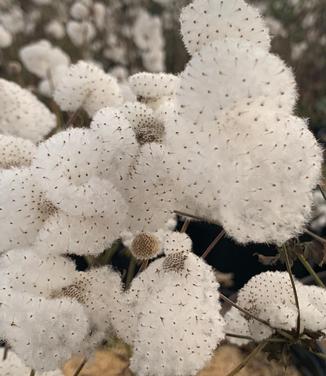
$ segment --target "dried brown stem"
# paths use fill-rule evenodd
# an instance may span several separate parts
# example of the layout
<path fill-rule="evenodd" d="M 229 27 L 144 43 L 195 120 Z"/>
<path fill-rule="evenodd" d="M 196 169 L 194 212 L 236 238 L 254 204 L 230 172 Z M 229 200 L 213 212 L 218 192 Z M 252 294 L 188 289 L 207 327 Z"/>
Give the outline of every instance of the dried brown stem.
<path fill-rule="evenodd" d="M 205 259 L 206 259 L 211 252 L 214 248 L 221 240 L 225 235 L 226 234 L 224 230 L 222 230 L 213 241 L 208 247 L 204 253 L 203 252 L 202 258 Z"/>
<path fill-rule="evenodd" d="M 88 360 L 86 357 L 84 357 L 81 362 L 80 364 L 73 374 L 73 376 L 77 376 L 80 375 L 81 372 L 85 366 Z"/>
<path fill-rule="evenodd" d="M 298 314 L 297 316 L 297 320 L 296 335 L 299 339 L 301 330 L 300 326 L 301 322 L 301 315 L 299 301 L 296 287 L 295 282 L 293 276 L 292 269 L 289 258 L 288 251 L 286 245 L 282 245 L 284 246 L 282 247 L 285 259 L 285 261 L 288 273 L 290 278 L 293 291 Z"/>

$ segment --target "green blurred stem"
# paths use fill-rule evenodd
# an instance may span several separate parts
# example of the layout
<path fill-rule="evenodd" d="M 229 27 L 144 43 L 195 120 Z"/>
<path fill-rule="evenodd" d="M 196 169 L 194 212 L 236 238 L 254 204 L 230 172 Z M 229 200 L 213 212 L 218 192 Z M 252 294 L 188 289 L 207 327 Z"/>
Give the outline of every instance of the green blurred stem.
<path fill-rule="evenodd" d="M 239 373 L 253 358 L 265 348 L 268 343 L 268 340 L 261 342 L 243 361 L 232 371 L 226 376 L 233 376 Z"/>
<path fill-rule="evenodd" d="M 137 259 L 132 256 L 131 256 L 128 269 L 126 281 L 126 289 L 128 289 L 129 288 L 132 281 L 134 277 L 136 269 L 137 263 Z"/>
<path fill-rule="evenodd" d="M 305 258 L 303 255 L 299 254 L 297 256 L 299 260 L 308 272 L 313 278 L 316 283 L 319 287 L 326 288 L 324 284 L 317 274 L 313 269 L 310 264 Z"/>
<path fill-rule="evenodd" d="M 297 310 L 297 322 L 296 333 L 298 339 L 300 336 L 301 328 L 300 330 L 301 319 L 301 315 L 299 301 L 296 287 L 292 271 L 292 267 L 289 258 L 288 251 L 286 245 L 283 245 L 282 250 L 284 254 L 285 261 L 287 269 L 290 279 L 292 287 L 295 300 L 295 302 Z"/>

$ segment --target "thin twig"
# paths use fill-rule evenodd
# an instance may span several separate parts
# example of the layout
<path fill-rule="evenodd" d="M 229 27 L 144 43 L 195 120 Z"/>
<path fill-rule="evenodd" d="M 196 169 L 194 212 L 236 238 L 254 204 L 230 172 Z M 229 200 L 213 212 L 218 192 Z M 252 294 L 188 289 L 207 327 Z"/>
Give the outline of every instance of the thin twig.
<path fill-rule="evenodd" d="M 35 376 L 36 373 L 34 369 L 31 369 L 30 374 L 30 376 Z"/>
<path fill-rule="evenodd" d="M 126 289 L 128 289 L 134 277 L 137 264 L 137 260 L 132 256 L 131 256 L 128 269 L 126 281 Z"/>
<path fill-rule="evenodd" d="M 319 287 L 326 288 L 325 284 L 322 281 L 319 277 L 318 275 L 313 269 L 309 263 L 302 254 L 297 254 L 297 256 L 299 260 L 308 272 L 313 278 L 316 283 Z"/>
<path fill-rule="evenodd" d="M 324 191 L 320 185 L 317 186 L 321 193 L 324 199 L 325 201 L 326 199 L 326 195 Z"/>
<path fill-rule="evenodd" d="M 78 109 L 74 111 L 68 120 L 65 126 L 66 128 L 70 128 L 68 127 L 73 126 L 73 124 L 78 117 L 80 113 L 81 109 L 82 108 L 78 108 Z"/>
<path fill-rule="evenodd" d="M 237 334 L 230 333 L 226 333 L 224 334 L 228 337 L 242 339 L 248 340 L 254 342 L 256 341 L 251 337 Z"/>
<path fill-rule="evenodd" d="M 138 274 L 142 273 L 148 266 L 149 264 L 149 260 L 144 260 L 146 261 L 143 261 L 139 269 Z"/>
<path fill-rule="evenodd" d="M 7 358 L 10 346 L 9 348 L 9 345 L 6 343 L 5 342 L 3 354 L 3 359 L 1 360 L 5 361 Z"/>
<path fill-rule="evenodd" d="M 282 249 L 285 257 L 285 261 L 287 269 L 290 279 L 292 287 L 298 314 L 297 315 L 297 323 L 296 332 L 297 338 L 299 338 L 301 329 L 300 327 L 301 323 L 301 314 L 300 309 L 299 300 L 295 283 L 293 276 L 292 269 L 289 258 L 288 251 L 286 245 L 283 245 Z"/>
<path fill-rule="evenodd" d="M 207 222 L 207 220 L 203 218 L 187 213 L 179 211 L 174 211 L 174 213 L 178 215 L 178 216 L 191 218 L 192 219 L 204 222 Z"/>
<path fill-rule="evenodd" d="M 261 342 L 236 368 L 227 375 L 228 376 L 233 376 L 239 373 L 253 358 L 265 348 L 268 343 L 267 339 L 266 341 Z"/>
<path fill-rule="evenodd" d="M 186 218 L 180 231 L 181 233 L 185 233 L 187 230 L 191 222 L 191 219 L 187 218 Z"/>
<path fill-rule="evenodd" d="M 225 230 L 222 230 L 213 241 L 208 247 L 204 253 L 203 252 L 202 258 L 205 259 L 206 259 L 211 252 L 214 248 L 220 241 L 225 235 Z"/>
<path fill-rule="evenodd" d="M 305 229 L 305 233 L 309 235 L 313 238 L 319 242 L 324 245 L 326 244 L 326 239 L 323 238 L 319 236 L 310 230 L 309 229 Z"/>
<path fill-rule="evenodd" d="M 82 360 L 81 364 L 78 367 L 73 374 L 73 376 L 78 376 L 85 366 L 88 360 L 85 356 Z"/>
<path fill-rule="evenodd" d="M 249 317 L 269 327 L 277 332 L 281 335 L 290 340 L 294 339 L 293 338 L 291 335 L 284 331 L 280 329 L 274 328 L 266 321 L 252 314 L 252 313 L 245 309 L 240 306 L 228 298 L 220 292 L 219 297 L 220 295 L 221 299 L 228 303 Z"/>

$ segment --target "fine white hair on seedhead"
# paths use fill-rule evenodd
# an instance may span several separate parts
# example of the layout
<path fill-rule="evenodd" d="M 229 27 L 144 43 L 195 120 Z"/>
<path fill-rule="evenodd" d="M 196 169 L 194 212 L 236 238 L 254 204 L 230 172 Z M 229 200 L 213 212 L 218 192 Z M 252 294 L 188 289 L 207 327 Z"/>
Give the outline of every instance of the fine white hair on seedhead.
<path fill-rule="evenodd" d="M 54 98 L 57 102 L 62 110 L 67 111 L 75 111 L 80 108 L 84 108 L 91 117 L 100 109 L 109 106 L 116 107 L 122 104 L 123 100 L 117 80 L 112 76 L 106 73 L 96 66 L 90 63 L 81 61 L 76 64 L 69 67 L 61 78 L 57 83 L 54 94 Z"/>
<path fill-rule="evenodd" d="M 70 63 L 70 58 L 64 51 L 57 47 L 52 46 L 48 40 L 41 40 L 27 45 L 20 49 L 19 54 L 21 60 L 28 71 L 36 75 L 40 78 L 48 78 L 52 73 L 58 66 L 68 66 Z"/>
<path fill-rule="evenodd" d="M 1 237 L 0 246 L 0 253 L 10 249 L 32 245 L 39 231 L 48 217 L 53 214 L 56 210 L 55 206 L 49 201 L 46 198 L 36 183 L 30 169 L 11 169 L 9 170 L 4 170 L 0 172 L 0 224 L 3 232 Z"/>
<path fill-rule="evenodd" d="M 172 97 L 176 92 L 176 90 L 179 84 L 179 78 L 173 74 L 161 73 L 152 73 L 142 72 L 133 75 L 129 77 L 129 82 L 130 86 L 136 95 L 139 101 L 147 103 L 148 102 L 156 101 L 165 97 Z"/>
<path fill-rule="evenodd" d="M 26 366 L 18 356 L 12 351 L 8 351 L 6 359 L 1 361 L 0 364 L 0 374 L 3 376 L 11 376 L 26 375 L 30 374 L 31 370 L 30 368 Z M 64 375 L 61 370 L 58 369 L 58 370 L 46 372 L 42 373 L 42 376 L 64 376 Z M 2 357 L 2 353 L 0 356 Z M 5 349 L 2 350 L 5 351 Z"/>
<path fill-rule="evenodd" d="M 249 327 L 249 322 L 241 313 L 237 308 L 233 307 L 225 314 L 224 319 L 226 324 L 225 329 L 225 333 L 233 335 L 236 337 L 227 336 L 227 340 L 231 343 L 240 346 L 248 344 L 250 341 L 250 339 L 240 338 L 236 336 L 242 336 L 250 338 L 251 334 Z"/>
<path fill-rule="evenodd" d="M 1 99 L 0 110 L 0 133 L 8 135 L 16 136 L 28 139 L 34 142 L 40 142 L 56 125 L 56 120 L 55 115 L 50 112 L 47 107 L 36 98 L 32 93 L 13 82 L 2 79 L 0 79 L 0 95 Z"/>
<path fill-rule="evenodd" d="M 190 124 L 197 125 L 204 124 L 208 122 L 216 122 L 220 112 L 244 100 L 251 100 L 262 96 L 270 100 L 268 106 L 291 113 L 296 103 L 297 94 L 295 80 L 291 70 L 283 62 L 280 58 L 248 42 L 238 39 L 227 39 L 213 42 L 195 54 L 188 64 L 184 72 L 180 75 L 181 83 L 176 95 L 177 110 Z"/>
<path fill-rule="evenodd" d="M 192 241 L 190 237 L 185 233 L 176 232 L 172 232 L 168 234 L 167 235 L 164 240 L 163 248 L 165 255 L 168 255 L 179 252 L 191 252 L 192 248 Z"/>
<path fill-rule="evenodd" d="M 268 29 L 257 8 L 252 7 L 242 0 L 196 0 L 183 9 L 180 17 L 181 27 L 181 31 L 186 48 L 191 55 L 197 52 L 211 42 L 217 40 L 222 40 L 226 38 L 238 38 L 245 41 L 249 41 L 265 50 L 269 50 L 270 46 L 270 38 Z"/>
<path fill-rule="evenodd" d="M 286 272 L 267 272 L 254 276 L 238 293 L 237 304 L 251 313 L 255 316 L 266 321 L 273 329 L 253 319 L 249 319 L 249 326 L 250 336 L 258 341 L 268 338 L 273 333 L 274 329 L 281 329 L 290 331 L 296 329 L 297 325 L 298 312 L 295 301 L 295 297 L 289 274 Z M 326 292 L 321 288 L 313 286 L 305 286 L 295 279 L 295 284 L 299 302 L 300 315 L 301 319 L 300 326 L 301 332 L 306 329 L 318 333 L 322 333 L 326 334 L 326 315 L 324 309 L 326 305 Z"/>
<path fill-rule="evenodd" d="M 77 301 L 83 306 L 88 318 L 92 331 L 92 335 L 86 340 L 87 344 L 78 351 L 83 352 L 88 349 L 93 341 L 95 345 L 92 350 L 103 340 L 107 340 L 113 335 L 112 320 L 112 312 L 117 312 L 121 307 L 122 284 L 120 275 L 112 269 L 105 266 L 106 267 L 97 268 L 84 272 L 79 272 L 73 281 L 62 289 L 53 291 L 53 297 L 62 298 L 68 298 Z M 97 343 L 94 342 L 96 337 Z"/>
<path fill-rule="evenodd" d="M 1 300 L 2 304 L 0 312 L 0 337 L 10 344 L 12 349 L 27 366 L 40 372 L 54 370 L 61 368 L 66 361 L 70 359 L 72 355 L 76 353 L 89 333 L 89 322 L 82 305 L 75 301 L 66 298 L 49 300 L 44 298 L 16 292 L 9 294 L 1 293 Z"/>
<path fill-rule="evenodd" d="M 312 189 L 316 187 L 321 177 L 322 150 L 303 119 L 255 106 L 249 108 L 245 105 L 237 107 L 232 111 L 220 118 L 221 131 L 219 136 L 218 149 L 215 154 L 220 168 L 210 167 L 218 173 L 219 185 L 219 218 L 226 231 L 240 243 L 254 242 L 265 242 L 281 244 L 290 238 L 303 232 L 306 223 L 310 220 L 312 209 Z"/>
<path fill-rule="evenodd" d="M 217 284 L 212 268 L 192 253 L 188 253 L 184 261 L 184 268 L 177 271 L 173 270 L 167 270 L 164 266 L 164 258 L 153 262 L 145 271 L 135 278 L 128 294 L 129 309 L 131 313 L 128 323 L 128 340 L 133 346 L 133 355 L 131 359 L 131 370 L 137 374 L 146 375 L 177 375 L 181 376 L 194 375 L 208 362 L 216 347 L 224 337 L 224 321 L 219 312 L 221 307 L 218 299 Z M 148 296 L 154 297 L 149 301 Z M 126 337 L 126 333 L 122 333 L 123 337 Z"/>
<path fill-rule="evenodd" d="M 126 180 L 130 172 L 131 167 L 137 158 L 139 151 L 139 146 L 137 142 L 135 133 L 130 123 L 124 116 L 120 110 L 107 107 L 100 110 L 95 114 L 91 123 L 91 127 L 101 140 L 100 155 L 99 175 L 112 181 L 122 191 Z"/>
<path fill-rule="evenodd" d="M 123 115 L 130 123 L 135 133 L 138 144 L 141 145 L 152 143 L 162 143 L 165 137 L 165 130 L 164 123 L 160 119 L 156 117 L 154 111 L 148 107 L 144 104 L 137 102 L 130 102 L 125 104 L 119 109 Z"/>
<path fill-rule="evenodd" d="M 119 238 L 121 227 L 125 219 L 125 214 L 120 210 L 115 213 L 108 213 L 108 216 L 89 216 L 91 217 L 69 215 L 62 211 L 59 211 L 45 222 L 35 241 L 35 246 L 37 251 L 40 255 L 49 254 L 66 254 L 89 255 L 96 255 L 102 253 L 106 248 L 110 247 L 115 240 Z"/>
<path fill-rule="evenodd" d="M 127 197 L 128 211 L 126 222 L 125 229 L 133 233 L 142 232 L 154 232 L 160 229 L 164 229 L 169 220 L 175 217 L 173 205 L 174 199 L 174 185 L 166 169 L 164 168 L 166 160 L 166 150 L 163 145 L 155 143 L 143 145 L 133 172 L 125 189 Z"/>
<path fill-rule="evenodd" d="M 0 169 L 9 169 L 13 167 L 26 167 L 30 165 L 33 157 L 37 149 L 35 144 L 29 140 L 18 137 L 8 135 L 0 135 Z"/>
<path fill-rule="evenodd" d="M 76 273 L 76 268 L 74 263 L 67 258 L 49 255 L 41 255 L 35 251 L 34 247 L 29 248 L 21 248 L 8 251 L 0 257 L 0 268 L 2 287 L 2 291 L 6 291 L 8 294 L 16 292 L 26 293 L 37 296 L 50 297 L 52 290 L 61 288 L 71 283 Z"/>
<path fill-rule="evenodd" d="M 101 153 L 100 151 L 102 139 L 92 130 L 87 129 L 75 128 L 57 134 L 40 145 L 32 165 L 33 173 L 38 183 L 45 193 L 49 200 L 55 203 L 56 206 L 70 215 L 94 216 L 103 215 L 117 215 L 119 211 L 124 212 L 125 204 L 119 193 L 108 179 L 103 179 L 98 176 L 99 172 Z"/>

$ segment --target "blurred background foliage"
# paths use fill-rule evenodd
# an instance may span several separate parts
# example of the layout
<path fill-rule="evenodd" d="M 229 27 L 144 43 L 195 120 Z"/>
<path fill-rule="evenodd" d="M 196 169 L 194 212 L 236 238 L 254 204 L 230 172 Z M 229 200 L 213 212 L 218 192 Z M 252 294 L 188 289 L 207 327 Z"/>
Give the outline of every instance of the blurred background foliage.
<path fill-rule="evenodd" d="M 14 43 L 6 49 L 1 50 L 0 65 L 0 75 L 14 79 L 18 69 L 14 62 L 19 61 L 18 52 L 20 46 L 45 38 L 50 40 L 53 44 L 62 48 L 71 56 L 73 62 L 82 58 L 98 61 L 107 70 L 115 69 L 115 73 L 125 78 L 128 74 L 143 70 L 164 70 L 175 73 L 181 72 L 189 58 L 180 38 L 178 17 L 181 9 L 190 0 L 101 0 L 97 2 L 106 6 L 109 11 L 103 28 L 97 28 L 96 35 L 81 46 L 77 46 L 67 37 L 58 38 L 50 34 L 45 26 L 58 19 L 65 27 L 71 20 L 70 10 L 75 0 L 0 0 L 0 23 L 15 33 Z M 295 70 L 300 96 L 298 111 L 300 115 L 310 119 L 311 127 L 319 138 L 326 142 L 326 0 L 248 0 L 259 7 L 267 22 L 273 36 L 273 51 L 279 55 Z M 158 57 L 152 51 L 150 63 L 145 61 L 135 35 L 140 33 L 144 40 L 154 38 L 150 33 L 161 32 L 164 55 L 161 62 L 157 61 Z M 161 42 L 157 39 L 147 48 L 153 48 Z M 27 81 L 30 85 L 33 78 L 29 77 Z M 158 19 L 160 31 L 156 29 Z M 8 17 L 8 13 L 12 13 L 13 17 Z M 85 4 L 92 1 L 85 0 Z"/>

